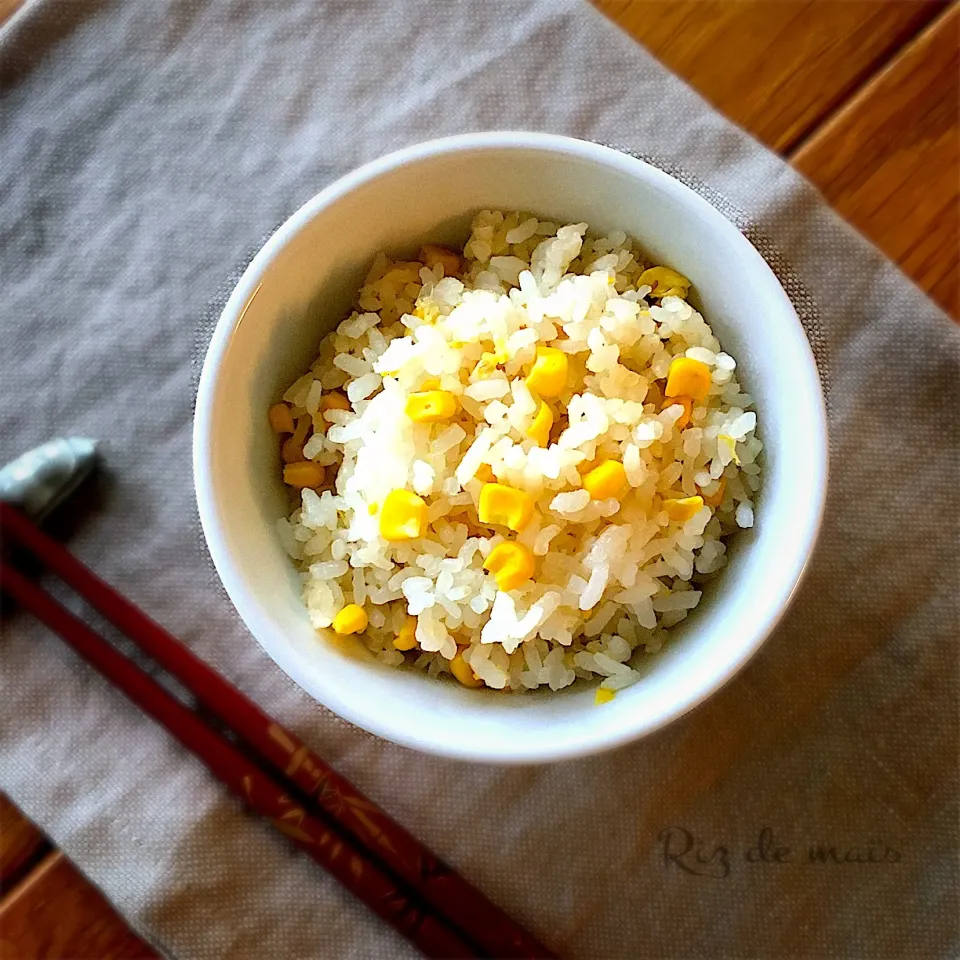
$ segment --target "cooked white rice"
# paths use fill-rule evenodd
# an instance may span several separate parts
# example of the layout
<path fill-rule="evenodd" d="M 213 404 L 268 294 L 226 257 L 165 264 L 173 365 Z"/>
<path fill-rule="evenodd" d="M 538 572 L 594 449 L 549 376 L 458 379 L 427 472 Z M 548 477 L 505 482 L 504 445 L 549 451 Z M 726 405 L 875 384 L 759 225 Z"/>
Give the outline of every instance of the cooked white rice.
<path fill-rule="evenodd" d="M 445 674 L 458 650 L 476 677 L 494 689 L 564 688 L 578 679 L 602 678 L 601 686 L 612 692 L 640 679 L 636 668 L 699 603 L 702 583 L 724 566 L 727 536 L 754 523 L 754 498 L 760 479 L 756 417 L 735 376 L 735 360 L 723 351 L 705 319 L 678 295 L 658 298 L 637 280 L 649 264 L 625 233 L 586 239 L 586 223 L 559 226 L 525 215 L 483 211 L 475 217 L 460 278 L 445 277 L 441 268 L 377 257 L 350 316 L 324 341 L 310 370 L 283 394 L 295 420 L 309 416 L 313 429 L 302 456 L 327 468 L 328 488 L 302 489 L 297 507 L 277 525 L 284 544 L 302 574 L 304 603 L 315 628 L 327 628 L 345 604 L 363 605 L 370 622 L 360 639 L 382 662 Z M 539 406 L 524 382 L 538 346 L 556 346 L 569 356 L 569 372 L 550 446 L 539 447 L 524 434 Z M 519 534 L 478 524 L 477 508 L 483 463 L 504 484 L 526 491 L 536 499 L 535 517 Z M 712 385 L 684 430 L 675 429 L 683 408 L 664 402 L 661 389 L 672 360 L 685 355 L 709 366 Z M 400 487 L 415 492 L 428 502 L 426 535 L 399 544 L 380 537 L 377 512 L 389 492 Z M 484 558 L 507 537 L 532 549 L 537 571 L 523 586 L 503 593 L 482 566 Z M 458 397 L 457 415 L 444 423 L 415 423 L 404 413 L 406 398 L 426 383 Z M 583 466 L 607 459 L 622 461 L 630 490 L 623 499 L 593 500 L 580 480 Z M 722 503 L 703 506 L 686 522 L 670 521 L 662 505 L 665 498 L 714 497 L 722 490 Z M 392 643 L 409 615 L 417 616 L 416 649 L 401 653 Z M 353 409 L 319 412 L 324 393 L 344 392 Z"/>

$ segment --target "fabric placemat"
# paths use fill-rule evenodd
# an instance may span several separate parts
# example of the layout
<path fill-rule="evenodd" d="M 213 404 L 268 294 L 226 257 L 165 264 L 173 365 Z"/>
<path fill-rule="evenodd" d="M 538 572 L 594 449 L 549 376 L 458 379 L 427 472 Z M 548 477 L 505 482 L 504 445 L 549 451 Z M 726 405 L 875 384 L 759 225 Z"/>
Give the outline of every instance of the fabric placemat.
<path fill-rule="evenodd" d="M 155 0 L 150 3 L 37 0 L 0 33 L 0 458 L 5 461 L 51 436 L 72 433 L 100 438 L 106 465 L 96 511 L 79 521 L 71 545 L 76 553 L 310 743 L 404 824 L 564 956 L 585 958 L 800 957 L 929 958 L 959 954 L 957 809 L 958 333 L 947 318 L 871 247 L 841 222 L 797 174 L 727 121 L 581 0 L 400 1 Z M 190 462 L 192 356 L 198 319 L 223 280 L 260 236 L 337 175 L 396 147 L 448 133 L 497 128 L 544 130 L 612 143 L 682 169 L 746 218 L 739 226 L 767 237 L 816 305 L 830 409 L 832 468 L 826 522 L 811 569 L 788 616 L 744 672 L 699 709 L 650 738 L 605 756 L 541 767 L 496 768 L 425 757 L 366 735 L 315 705 L 273 665 L 241 625 L 212 573 L 196 524 Z M 5 620 L 0 655 L 0 784 L 155 946 L 179 958 L 402 957 L 413 951 L 267 826 L 243 813 L 201 767 L 47 632 L 24 615 Z"/>

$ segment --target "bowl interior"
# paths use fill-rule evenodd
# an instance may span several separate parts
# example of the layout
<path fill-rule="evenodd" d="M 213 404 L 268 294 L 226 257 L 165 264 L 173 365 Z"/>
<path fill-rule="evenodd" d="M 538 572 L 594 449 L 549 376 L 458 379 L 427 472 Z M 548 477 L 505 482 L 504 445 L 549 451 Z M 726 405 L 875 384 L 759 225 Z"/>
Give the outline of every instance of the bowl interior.
<path fill-rule="evenodd" d="M 206 360 L 197 406 L 195 461 L 200 514 L 215 563 L 231 598 L 255 637 L 283 669 L 311 695 L 347 719 L 379 735 L 426 751 L 470 759 L 519 762 L 571 756 L 609 747 L 654 729 L 693 706 L 735 672 L 760 644 L 786 606 L 811 548 L 820 517 L 825 479 L 825 432 L 819 383 L 808 344 L 786 296 L 760 256 L 727 220 L 688 189 L 648 165 L 604 148 L 565 139 L 527 135 L 477 135 L 421 146 L 364 168 L 317 196 L 283 226 L 251 264 L 222 315 Z M 264 412 L 314 358 L 320 339 L 343 318 L 376 251 L 410 256 L 423 241 L 462 244 L 472 215 L 481 208 L 524 209 L 561 223 L 586 220 L 592 231 L 626 230 L 656 259 L 690 276 L 701 308 L 725 349 L 736 357 L 744 388 L 755 397 L 765 450 L 763 486 L 756 505 L 757 527 L 736 537 L 729 565 L 713 583 L 694 615 L 674 630 L 674 641 L 651 661 L 643 679 L 601 708 L 594 705 L 594 685 L 516 695 L 472 690 L 378 664 L 353 642 L 329 642 L 312 630 L 300 600 L 298 579 L 275 534 L 275 521 L 285 513 L 287 500 L 279 479 L 275 441 Z"/>

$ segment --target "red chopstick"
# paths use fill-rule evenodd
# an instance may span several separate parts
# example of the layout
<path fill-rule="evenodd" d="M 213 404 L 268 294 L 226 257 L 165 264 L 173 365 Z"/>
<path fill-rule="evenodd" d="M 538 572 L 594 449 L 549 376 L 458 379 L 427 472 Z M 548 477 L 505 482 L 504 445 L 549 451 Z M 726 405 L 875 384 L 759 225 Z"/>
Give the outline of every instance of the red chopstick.
<path fill-rule="evenodd" d="M 202 761 L 218 779 L 255 811 L 260 813 L 374 911 L 417 946 L 428 957 L 474 958 L 480 955 L 456 931 L 403 893 L 392 878 L 361 852 L 346 836 L 311 816 L 282 787 L 194 713 L 36 585 L 6 563 L 0 561 L 0 579 L 4 590 L 55 632 Z"/>
<path fill-rule="evenodd" d="M 9 505 L 0 503 L 0 526 L 36 556 L 166 670 L 179 679 L 205 707 L 231 727 L 254 751 L 291 781 L 320 806 L 339 833 L 369 851 L 438 914 L 460 930 L 485 953 L 502 958 L 549 958 L 555 955 L 440 860 L 305 745 L 172 636 Z M 70 621 L 71 637 L 50 621 L 49 606 L 57 604 L 44 593 L 12 570 L 20 594 L 24 582 L 31 590 L 31 603 L 18 595 L 19 601 L 76 647 L 77 624 L 143 679 L 154 683 L 62 607 L 56 615 L 59 625 Z M 133 699 L 169 727 L 163 716 L 158 716 L 122 683 L 127 673 L 121 670 L 117 677 L 107 674 Z M 157 689 L 199 724 L 203 722 L 156 684 Z M 201 757 L 228 786 L 235 787 L 205 757 Z M 253 766 L 222 737 L 222 742 L 248 766 Z M 195 746 L 171 730 L 190 750 Z M 4 588 L 9 570 L 4 566 Z"/>

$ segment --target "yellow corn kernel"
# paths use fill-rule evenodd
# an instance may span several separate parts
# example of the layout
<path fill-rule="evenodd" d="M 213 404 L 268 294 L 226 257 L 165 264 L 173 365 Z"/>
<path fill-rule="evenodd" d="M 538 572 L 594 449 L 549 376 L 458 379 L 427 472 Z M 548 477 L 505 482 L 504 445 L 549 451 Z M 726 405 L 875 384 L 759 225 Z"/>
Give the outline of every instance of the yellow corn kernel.
<path fill-rule="evenodd" d="M 357 604 L 349 604 L 339 611 L 333 620 L 332 627 L 337 634 L 346 635 L 362 632 L 368 626 L 368 617 L 363 607 Z"/>
<path fill-rule="evenodd" d="M 495 475 L 490 465 L 486 463 L 481 463 L 474 476 L 483 483 L 494 481 Z"/>
<path fill-rule="evenodd" d="M 554 397 L 560 394 L 565 386 L 568 369 L 568 359 L 566 354 L 557 348 L 545 347 L 538 347 L 536 359 L 526 381 L 528 388 L 541 397 Z"/>
<path fill-rule="evenodd" d="M 419 260 L 427 267 L 431 269 L 438 263 L 442 264 L 445 276 L 450 277 L 459 274 L 462 267 L 462 259 L 457 253 L 443 246 L 432 244 L 424 244 L 420 251 Z"/>
<path fill-rule="evenodd" d="M 288 485 L 299 488 L 316 488 L 324 482 L 325 471 L 322 465 L 308 461 L 303 461 L 287 464 L 283 469 L 283 482 Z"/>
<path fill-rule="evenodd" d="M 619 498 L 626 492 L 628 485 L 625 469 L 619 461 L 607 460 L 588 472 L 583 478 L 583 486 L 594 500 L 603 500 L 611 498 Z"/>
<path fill-rule="evenodd" d="M 477 379 L 484 378 L 492 374 L 496 368 L 498 363 L 495 354 L 488 352 L 483 352 L 480 360 L 476 365 L 471 376 Z"/>
<path fill-rule="evenodd" d="M 331 410 L 342 411 L 350 411 L 352 408 L 348 398 L 343 394 L 337 391 L 322 394 L 320 402 L 319 410 L 325 421 L 331 422 L 326 413 Z"/>
<path fill-rule="evenodd" d="M 395 542 L 419 538 L 424 534 L 427 506 L 424 500 L 416 494 L 401 488 L 391 491 L 384 500 L 380 515 L 379 527 L 381 536 L 387 541 Z"/>
<path fill-rule="evenodd" d="M 601 687 L 598 687 L 595 694 L 595 704 L 600 705 L 611 702 L 616 697 L 616 691 Z"/>
<path fill-rule="evenodd" d="M 293 433 L 295 429 L 295 425 L 290 406 L 281 402 L 270 408 L 268 416 L 272 429 L 277 433 Z"/>
<path fill-rule="evenodd" d="M 376 502 L 372 502 L 368 504 L 367 510 L 369 516 L 375 516 L 380 506 Z"/>
<path fill-rule="evenodd" d="M 703 401 L 706 397 L 709 391 L 711 383 L 711 375 L 710 368 L 700 361 L 686 357 L 680 357 L 673 360 L 670 365 L 664 392 L 667 398 L 687 396 L 698 402 Z"/>
<path fill-rule="evenodd" d="M 484 378 L 491 375 L 495 371 L 499 365 L 507 362 L 510 358 L 506 346 L 506 341 L 502 339 L 497 339 L 494 343 L 494 352 L 483 352 L 480 360 L 477 364 L 472 374 L 473 378 Z"/>
<path fill-rule="evenodd" d="M 391 287 L 396 291 L 402 290 L 408 283 L 419 284 L 420 280 L 419 274 L 422 264 L 417 261 L 398 261 L 391 264 L 388 270 L 378 282 L 382 289 L 385 281 L 387 286 Z"/>
<path fill-rule="evenodd" d="M 438 318 L 440 314 L 439 308 L 435 304 L 429 303 L 417 303 L 413 311 L 413 316 L 429 324 L 433 324 Z"/>
<path fill-rule="evenodd" d="M 534 499 L 524 491 L 494 482 L 484 484 L 480 492 L 478 510 L 480 523 L 505 525 L 515 532 L 520 532 L 532 518 L 534 510 Z"/>
<path fill-rule="evenodd" d="M 529 548 L 522 544 L 513 542 L 503 542 L 494 547 L 482 565 L 484 569 L 494 574 L 499 589 L 503 591 L 514 590 L 533 577 L 535 566 L 534 557 Z"/>
<path fill-rule="evenodd" d="M 463 658 L 461 653 L 458 652 L 450 662 L 450 669 L 456 679 L 465 686 L 472 688 L 478 688 L 483 686 L 483 681 L 475 674 Z"/>
<path fill-rule="evenodd" d="M 398 650 L 403 651 L 408 651 L 414 649 L 417 645 L 415 634 L 417 626 L 417 618 L 413 616 L 408 616 L 403 626 L 393 641 L 393 647 Z"/>
<path fill-rule="evenodd" d="M 662 404 L 661 409 L 666 409 L 674 405 L 679 405 L 683 407 L 683 412 L 675 422 L 675 426 L 677 430 L 683 430 L 691 423 L 692 419 L 693 401 L 691 397 L 685 396 L 678 396 L 665 399 Z"/>
<path fill-rule="evenodd" d="M 407 415 L 411 420 L 421 423 L 430 423 L 449 419 L 455 414 L 457 407 L 456 400 L 453 394 L 439 390 L 411 393 L 407 399 L 405 409 Z"/>
<path fill-rule="evenodd" d="M 679 522 L 686 522 L 696 515 L 703 506 L 704 501 L 701 495 L 677 499 L 667 499 L 663 501 L 663 507 L 670 519 Z"/>
<path fill-rule="evenodd" d="M 698 486 L 698 489 L 705 505 L 715 508 L 719 506 L 723 502 L 726 486 L 726 475 L 721 475 L 717 489 L 713 494 L 709 495 L 704 494 L 702 489 Z"/>
<path fill-rule="evenodd" d="M 541 401 L 539 407 L 531 425 L 526 432 L 526 435 L 535 441 L 539 446 L 544 447 L 548 445 L 550 431 L 553 425 L 554 419 L 553 411 L 545 402 Z"/>
<path fill-rule="evenodd" d="M 637 286 L 649 285 L 652 289 L 650 296 L 661 298 L 668 296 L 686 297 L 691 283 L 686 277 L 667 267 L 657 266 L 645 270 L 638 279 Z"/>

